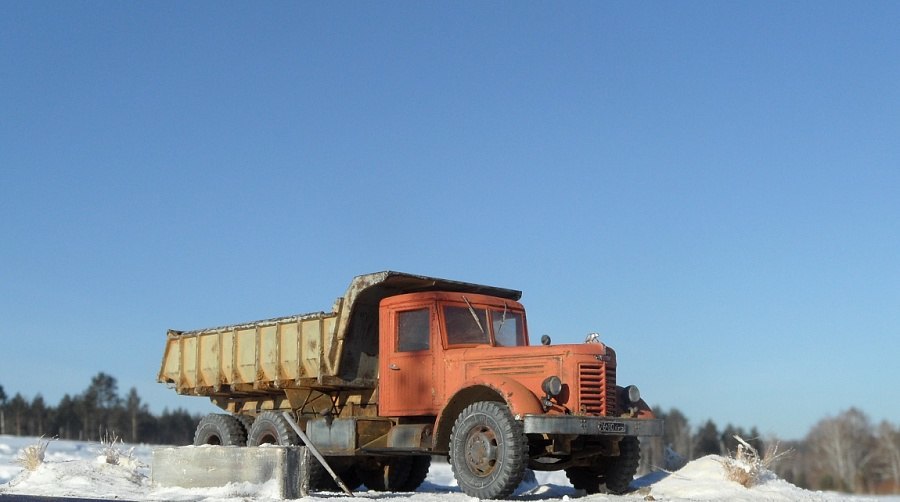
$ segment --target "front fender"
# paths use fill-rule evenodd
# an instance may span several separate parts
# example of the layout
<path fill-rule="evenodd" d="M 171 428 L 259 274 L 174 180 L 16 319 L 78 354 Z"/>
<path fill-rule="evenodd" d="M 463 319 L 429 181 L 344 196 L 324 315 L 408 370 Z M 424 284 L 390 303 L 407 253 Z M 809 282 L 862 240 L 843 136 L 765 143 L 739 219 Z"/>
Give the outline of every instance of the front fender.
<path fill-rule="evenodd" d="M 543 414 L 544 410 L 539 399 L 532 391 L 516 380 L 503 376 L 480 376 L 466 383 L 466 387 L 477 386 L 485 386 L 491 388 L 501 396 L 508 406 L 513 416 L 518 420 L 523 419 L 526 414 Z"/>
<path fill-rule="evenodd" d="M 482 401 L 498 401 L 505 402 L 514 418 L 522 421 L 527 414 L 543 414 L 544 410 L 538 397 L 526 387 L 516 380 L 501 376 L 481 376 L 466 382 L 448 401 L 436 420 L 433 446 L 436 453 L 443 453 L 447 451 L 452 427 L 455 421 L 464 408 L 475 402 Z"/>

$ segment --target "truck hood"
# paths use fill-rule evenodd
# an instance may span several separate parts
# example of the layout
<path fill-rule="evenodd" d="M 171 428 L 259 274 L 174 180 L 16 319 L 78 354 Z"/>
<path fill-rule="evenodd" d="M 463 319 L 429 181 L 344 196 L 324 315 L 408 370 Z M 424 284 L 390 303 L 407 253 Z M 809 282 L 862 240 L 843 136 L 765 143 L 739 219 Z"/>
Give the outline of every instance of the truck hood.
<path fill-rule="evenodd" d="M 613 349 L 598 343 L 547 346 L 507 347 L 477 347 L 445 350 L 445 363 L 449 372 L 461 376 L 465 382 L 493 381 L 500 385 L 522 385 L 538 399 L 546 397 L 541 385 L 547 377 L 558 376 L 562 383 L 562 392 L 553 399 L 560 412 L 581 414 L 604 415 L 617 413 L 615 379 L 616 357 Z"/>

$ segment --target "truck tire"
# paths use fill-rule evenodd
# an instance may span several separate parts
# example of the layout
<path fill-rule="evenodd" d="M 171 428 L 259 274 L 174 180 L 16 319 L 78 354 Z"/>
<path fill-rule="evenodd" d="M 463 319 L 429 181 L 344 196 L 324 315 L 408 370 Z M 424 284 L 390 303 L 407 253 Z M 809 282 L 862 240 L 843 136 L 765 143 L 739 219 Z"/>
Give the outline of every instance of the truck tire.
<path fill-rule="evenodd" d="M 640 458 L 640 444 L 638 438 L 633 436 L 625 436 L 619 444 L 620 456 L 611 458 L 604 475 L 607 491 L 614 494 L 622 494 L 628 491 L 629 485 L 633 480 L 639 464 Z"/>
<path fill-rule="evenodd" d="M 241 424 L 235 417 L 225 414 L 209 414 L 201 419 L 195 432 L 194 441 L 194 446 L 209 445 L 234 446 L 245 446 L 247 441 L 247 436 Z"/>
<path fill-rule="evenodd" d="M 528 461 L 528 446 L 522 423 L 514 419 L 506 405 L 498 402 L 483 401 L 471 404 L 460 413 L 452 429 L 449 452 L 451 466 L 459 486 L 467 495 L 481 499 L 494 499 L 508 497 L 522 481 Z"/>
<path fill-rule="evenodd" d="M 245 435 L 249 436 L 249 433 L 255 418 L 255 417 L 249 415 L 239 414 L 237 415 L 233 415 L 241 424 L 242 428 L 244 429 Z"/>
<path fill-rule="evenodd" d="M 358 471 L 361 480 L 370 490 L 379 491 L 404 492 L 414 492 L 425 480 L 430 468 L 431 456 L 414 456 L 412 457 L 394 457 L 378 463 L 376 467 L 362 467 Z"/>
<path fill-rule="evenodd" d="M 584 490 L 588 495 L 599 493 L 602 485 L 606 485 L 606 491 L 615 494 L 622 494 L 627 492 L 630 484 L 638 468 L 640 453 L 638 437 L 626 436 L 619 443 L 620 455 L 615 457 L 600 457 L 595 459 L 590 466 L 578 466 L 565 469 L 566 474 L 573 487 L 579 490 Z"/>
<path fill-rule="evenodd" d="M 571 467 L 564 470 L 566 475 L 573 487 L 578 490 L 583 490 L 589 495 L 599 493 L 600 489 L 601 481 L 599 473 L 589 467 Z"/>
<path fill-rule="evenodd" d="M 414 492 L 425 480 L 430 468 L 431 460 L 431 456 L 415 456 L 408 459 L 411 463 L 408 478 L 398 487 L 397 491 L 404 492 Z"/>
<path fill-rule="evenodd" d="M 250 446 L 259 446 L 265 444 L 269 444 L 281 446 L 294 446 L 303 444 L 299 437 L 284 417 L 281 412 L 267 411 L 259 415 L 252 422 L 246 444 Z M 332 478 L 317 459 L 311 458 L 309 464 L 309 484 L 312 489 L 331 489 Z"/>
<path fill-rule="evenodd" d="M 409 491 L 402 489 L 409 477 L 412 463 L 408 457 L 393 457 L 382 461 L 378 461 L 375 466 L 371 466 L 363 468 L 359 471 L 362 483 L 371 490 L 376 491 Z"/>
<path fill-rule="evenodd" d="M 346 487 L 352 491 L 354 491 L 362 485 L 359 470 L 352 467 L 345 469 L 341 470 L 338 474 Z M 338 486 L 334 483 L 336 488 Z"/>
<path fill-rule="evenodd" d="M 259 446 L 263 444 L 269 444 L 283 446 L 301 445 L 302 443 L 299 437 L 281 413 L 270 411 L 266 411 L 261 414 L 254 420 L 247 437 L 247 446 Z"/>

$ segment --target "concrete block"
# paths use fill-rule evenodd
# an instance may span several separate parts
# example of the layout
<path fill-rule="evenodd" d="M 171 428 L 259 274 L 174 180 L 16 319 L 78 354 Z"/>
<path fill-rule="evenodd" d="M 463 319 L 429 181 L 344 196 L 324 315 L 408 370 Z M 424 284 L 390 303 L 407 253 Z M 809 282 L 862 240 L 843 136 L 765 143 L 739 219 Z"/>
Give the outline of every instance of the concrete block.
<path fill-rule="evenodd" d="M 232 482 L 247 482 L 259 485 L 275 479 L 280 489 L 280 497 L 288 499 L 306 497 L 309 489 L 309 477 L 307 468 L 311 457 L 307 447 L 286 447 L 274 446 L 252 447 L 216 446 L 189 446 L 181 447 L 158 448 L 153 450 L 151 473 L 152 483 L 157 486 L 191 488 L 220 487 Z"/>

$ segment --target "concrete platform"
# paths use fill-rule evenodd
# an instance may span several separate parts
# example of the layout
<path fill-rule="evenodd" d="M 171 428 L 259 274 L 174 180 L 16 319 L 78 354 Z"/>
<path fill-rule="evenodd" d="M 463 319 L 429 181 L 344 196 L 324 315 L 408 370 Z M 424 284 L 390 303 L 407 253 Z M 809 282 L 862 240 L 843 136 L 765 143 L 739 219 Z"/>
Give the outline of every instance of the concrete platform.
<path fill-rule="evenodd" d="M 282 498 L 293 499 L 307 496 L 309 489 L 309 477 L 307 469 L 311 456 L 309 450 L 303 446 L 293 447 L 267 446 L 257 447 L 206 446 L 154 448 L 151 469 L 151 479 L 154 486 L 192 488 L 220 487 L 232 482 L 246 482 L 261 484 L 275 479 Z"/>

